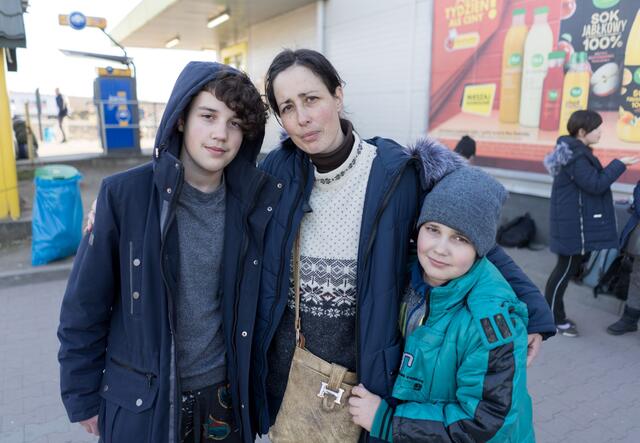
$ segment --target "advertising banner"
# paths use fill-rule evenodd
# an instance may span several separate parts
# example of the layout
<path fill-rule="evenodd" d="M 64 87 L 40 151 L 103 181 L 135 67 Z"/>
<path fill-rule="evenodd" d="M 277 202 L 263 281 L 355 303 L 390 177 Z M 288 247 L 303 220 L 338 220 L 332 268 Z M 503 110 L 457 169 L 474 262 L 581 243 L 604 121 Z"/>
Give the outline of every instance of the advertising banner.
<path fill-rule="evenodd" d="M 542 161 L 545 154 L 552 150 L 558 136 L 566 134 L 566 124 L 572 112 L 581 109 L 595 110 L 603 116 L 602 137 L 594 150 L 603 163 L 622 156 L 640 155 L 640 0 L 435 0 L 430 95 L 429 134 L 452 147 L 466 133 L 477 140 L 477 164 L 533 172 L 544 172 Z M 623 175 L 622 182 L 635 183 L 640 177 L 640 167 L 634 166 Z"/>

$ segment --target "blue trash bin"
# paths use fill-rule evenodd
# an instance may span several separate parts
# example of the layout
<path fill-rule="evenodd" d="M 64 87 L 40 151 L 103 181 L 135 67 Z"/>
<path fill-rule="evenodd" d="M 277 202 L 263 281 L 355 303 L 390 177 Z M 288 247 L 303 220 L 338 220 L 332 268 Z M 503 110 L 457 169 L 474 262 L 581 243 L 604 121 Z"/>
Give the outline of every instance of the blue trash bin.
<path fill-rule="evenodd" d="M 64 165 L 50 165 L 36 169 L 35 176 L 35 195 L 33 203 L 32 226 L 32 266 L 42 265 L 58 259 L 64 258 L 75 254 L 82 237 L 82 227 L 83 211 L 79 183 L 82 177 L 78 170 L 70 166 Z"/>

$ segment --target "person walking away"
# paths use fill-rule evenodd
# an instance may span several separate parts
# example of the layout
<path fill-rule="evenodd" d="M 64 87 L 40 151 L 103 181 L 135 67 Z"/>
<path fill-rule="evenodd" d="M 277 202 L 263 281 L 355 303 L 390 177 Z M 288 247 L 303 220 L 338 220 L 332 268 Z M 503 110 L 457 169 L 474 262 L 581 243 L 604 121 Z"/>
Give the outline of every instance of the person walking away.
<path fill-rule="evenodd" d="M 67 141 L 66 136 L 63 125 L 64 120 L 68 115 L 68 108 L 66 100 L 64 96 L 60 92 L 59 88 L 55 88 L 55 97 L 56 103 L 58 110 L 57 118 L 58 120 L 59 128 L 62 134 L 62 143 L 65 143 Z"/>

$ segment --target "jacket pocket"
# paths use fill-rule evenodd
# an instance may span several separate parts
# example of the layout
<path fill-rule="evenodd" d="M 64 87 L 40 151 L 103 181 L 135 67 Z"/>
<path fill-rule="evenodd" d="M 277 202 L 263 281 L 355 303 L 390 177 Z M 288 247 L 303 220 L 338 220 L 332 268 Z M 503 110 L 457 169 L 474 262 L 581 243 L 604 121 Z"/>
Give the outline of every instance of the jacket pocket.
<path fill-rule="evenodd" d="M 443 336 L 434 332 L 427 335 L 414 333 L 406 339 L 404 351 L 401 358 L 399 373 L 393 391 L 393 396 L 402 400 L 408 401 L 429 402 L 431 395 L 431 387 L 434 373 L 438 359 L 438 351 L 443 341 Z"/>
<path fill-rule="evenodd" d="M 106 443 L 112 442 L 127 441 L 145 442 L 149 441 L 153 418 L 154 406 L 158 391 L 158 382 L 156 374 L 140 370 L 124 362 L 112 358 L 107 362 L 101 385 L 100 394 L 104 401 L 103 421 L 100 425 Z"/>

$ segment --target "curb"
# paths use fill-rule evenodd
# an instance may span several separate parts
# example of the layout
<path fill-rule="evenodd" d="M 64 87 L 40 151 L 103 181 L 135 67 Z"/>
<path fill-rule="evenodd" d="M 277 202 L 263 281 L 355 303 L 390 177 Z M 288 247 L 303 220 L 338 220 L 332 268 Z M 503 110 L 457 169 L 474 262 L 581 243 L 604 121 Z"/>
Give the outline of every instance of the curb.
<path fill-rule="evenodd" d="M 73 261 L 63 263 L 46 265 L 37 267 L 32 267 L 27 269 L 4 272 L 0 272 L 0 287 L 5 288 L 16 286 L 39 283 L 47 282 L 64 279 L 67 279 L 71 271 L 73 265 Z"/>

